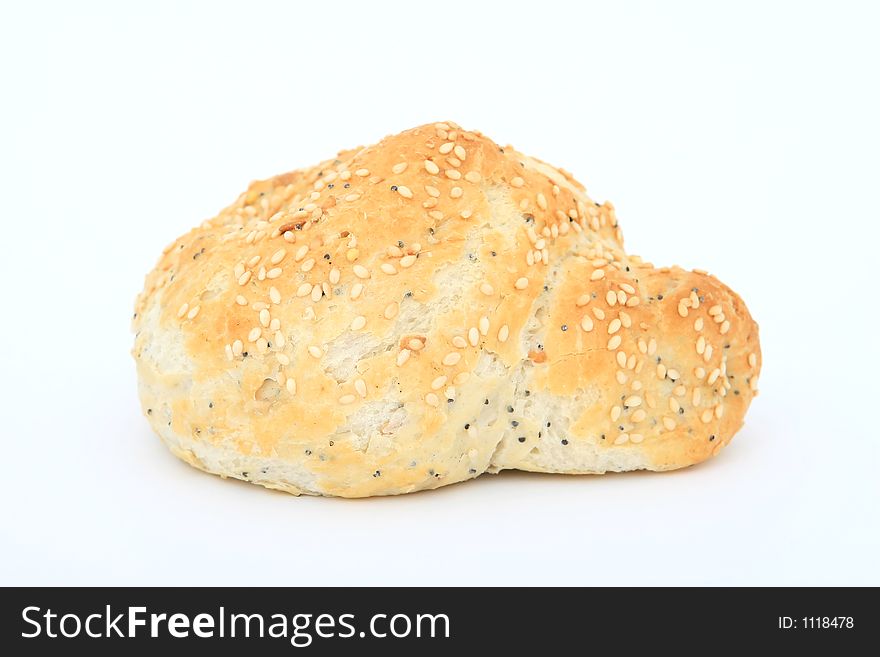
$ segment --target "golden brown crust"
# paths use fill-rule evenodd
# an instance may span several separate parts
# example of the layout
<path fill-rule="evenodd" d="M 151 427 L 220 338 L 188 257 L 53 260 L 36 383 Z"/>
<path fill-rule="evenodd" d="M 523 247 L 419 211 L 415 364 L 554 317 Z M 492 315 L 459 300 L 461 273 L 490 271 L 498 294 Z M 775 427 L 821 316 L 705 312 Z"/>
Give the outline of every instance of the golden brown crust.
<path fill-rule="evenodd" d="M 421 126 L 308 169 L 253 183 L 233 205 L 170 245 L 147 280 L 136 305 L 136 346 L 142 399 L 154 428 L 184 460 L 208 470 L 295 492 L 358 496 L 406 492 L 450 483 L 502 468 L 581 472 L 636 468 L 671 469 L 702 461 L 731 440 L 755 392 L 760 363 L 757 328 L 739 297 L 713 277 L 676 268 L 659 270 L 626 253 L 612 204 L 596 205 L 568 174 L 449 123 Z M 548 411 L 565 407 L 564 437 L 544 426 Z M 489 420 L 485 406 L 511 407 L 517 419 Z M 232 468 L 237 457 L 266 470 L 261 476 Z"/>

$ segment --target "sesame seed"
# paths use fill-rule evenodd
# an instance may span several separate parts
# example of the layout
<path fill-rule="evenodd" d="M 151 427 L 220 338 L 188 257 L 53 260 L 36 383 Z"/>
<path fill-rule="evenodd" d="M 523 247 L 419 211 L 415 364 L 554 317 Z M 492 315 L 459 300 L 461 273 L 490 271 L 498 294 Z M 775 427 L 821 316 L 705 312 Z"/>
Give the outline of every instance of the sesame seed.
<path fill-rule="evenodd" d="M 471 346 L 476 347 L 479 342 L 479 333 L 476 327 L 471 327 L 468 332 L 468 340 Z"/>
<path fill-rule="evenodd" d="M 186 314 L 188 310 L 189 307 L 188 303 L 184 302 L 180 307 L 177 313 L 177 317 L 179 318 L 183 318 Z"/>
<path fill-rule="evenodd" d="M 444 375 L 441 375 L 434 379 L 431 384 L 431 388 L 434 390 L 437 390 L 444 386 L 448 378 Z"/>
<path fill-rule="evenodd" d="M 286 341 L 284 334 L 280 330 L 276 330 L 274 337 L 276 346 L 280 348 L 284 346 Z M 273 320 L 273 324 L 274 322 L 276 320 Z"/>
<path fill-rule="evenodd" d="M 605 273 L 604 269 L 595 269 L 591 274 L 590 279 L 593 281 L 599 280 L 605 277 Z"/>
<path fill-rule="evenodd" d="M 353 193 L 346 194 L 343 199 L 344 201 L 348 202 L 352 202 L 356 201 L 361 198 L 361 194 L 357 192 L 351 192 Z"/>
<path fill-rule="evenodd" d="M 237 339 L 232 342 L 232 351 L 235 356 L 241 356 L 243 352 L 243 344 L 241 340 Z"/>
<path fill-rule="evenodd" d="M 360 397 L 365 398 L 367 393 L 367 388 L 364 379 L 357 379 L 354 383 L 354 387 L 356 391 Z"/>
<path fill-rule="evenodd" d="M 675 381 L 679 379 L 680 378 L 680 374 L 677 370 L 673 369 L 668 369 L 667 372 L 667 376 L 670 380 Z"/>
<path fill-rule="evenodd" d="M 358 282 L 352 286 L 350 294 L 350 298 L 353 300 L 357 299 L 361 294 L 363 292 L 364 286 L 363 284 Z"/>
<path fill-rule="evenodd" d="M 590 294 L 581 294 L 576 301 L 576 307 L 582 307 L 588 304 L 591 298 Z"/>
<path fill-rule="evenodd" d="M 453 150 L 455 154 L 460 160 L 464 161 L 466 158 L 466 150 L 460 145 L 455 145 Z"/>
<path fill-rule="evenodd" d="M 362 265 L 356 263 L 353 267 L 353 271 L 355 275 L 359 278 L 364 279 L 370 278 L 370 273 L 368 269 Z"/>
<path fill-rule="evenodd" d="M 484 295 L 488 296 L 492 296 L 494 293 L 494 289 L 492 285 L 484 281 L 480 286 L 480 290 Z"/>
<path fill-rule="evenodd" d="M 283 260 L 286 255 L 286 249 L 280 248 L 271 256 L 270 260 L 271 264 L 279 264 Z"/>
<path fill-rule="evenodd" d="M 247 306 L 248 303 L 246 298 L 245 297 L 241 295 L 237 295 L 235 300 L 238 305 L 243 306 Z"/>
<path fill-rule="evenodd" d="M 725 334 L 729 331 L 730 327 L 730 323 L 728 320 L 724 320 L 721 325 L 720 329 L 720 333 L 723 335 Z"/>
<path fill-rule="evenodd" d="M 597 307 L 593 307 L 592 310 L 593 313 L 596 318 L 597 319 L 601 321 L 605 319 L 605 315 L 604 311 L 600 308 Z"/>
<path fill-rule="evenodd" d="M 305 260 L 301 266 L 301 271 L 305 272 L 309 272 L 314 267 L 315 263 L 315 258 L 310 258 Z"/>
<path fill-rule="evenodd" d="M 455 347 L 462 349 L 467 347 L 467 341 L 461 336 L 455 336 L 452 338 L 452 342 Z"/>
<path fill-rule="evenodd" d="M 279 291 L 273 285 L 269 291 L 269 296 L 272 303 L 278 305 L 281 301 L 281 296 Z"/>
<path fill-rule="evenodd" d="M 476 171 L 471 171 L 466 173 L 464 177 L 468 182 L 475 184 L 481 182 L 481 174 Z"/>
<path fill-rule="evenodd" d="M 709 375 L 706 382 L 710 385 L 714 384 L 722 372 L 719 368 L 715 368 Z"/>
<path fill-rule="evenodd" d="M 392 173 L 396 175 L 403 173 L 406 169 L 408 165 L 405 161 L 400 163 L 396 164 L 392 167 Z"/>
<path fill-rule="evenodd" d="M 428 173 L 434 175 L 438 174 L 440 170 L 438 166 L 431 160 L 425 160 L 424 165 Z"/>
<path fill-rule="evenodd" d="M 631 416 L 631 422 L 638 423 L 642 421 L 646 418 L 646 412 L 642 409 L 637 409 Z"/>
<path fill-rule="evenodd" d="M 361 169 L 357 169 L 354 173 L 355 175 L 361 177 L 365 177 L 369 176 L 370 173 L 368 169 L 364 168 L 359 168 Z"/>
<path fill-rule="evenodd" d="M 486 336 L 488 333 L 490 324 L 487 316 L 481 316 L 478 323 L 478 327 L 481 335 Z"/>
<path fill-rule="evenodd" d="M 385 308 L 383 312 L 384 317 L 389 320 L 394 318 L 398 314 L 399 306 L 398 302 L 390 302 Z"/>
<path fill-rule="evenodd" d="M 629 407 L 636 407 L 640 406 L 642 402 L 642 398 L 639 396 L 629 396 L 624 402 L 624 406 Z"/>
<path fill-rule="evenodd" d="M 719 304 L 715 304 L 709 308 L 708 313 L 710 316 L 714 316 L 719 314 L 722 313 L 722 306 Z"/>
<path fill-rule="evenodd" d="M 674 413 L 678 413 L 679 409 L 681 408 L 679 403 L 675 397 L 669 397 L 669 406 L 670 410 Z"/>
<path fill-rule="evenodd" d="M 263 327 L 268 327 L 269 323 L 271 319 L 269 311 L 266 309 L 262 309 L 259 313 L 259 318 L 260 322 Z"/>
<path fill-rule="evenodd" d="M 703 423 L 708 424 L 713 418 L 714 413 L 712 409 L 707 409 L 701 414 L 701 419 Z"/>
<path fill-rule="evenodd" d="M 622 410 L 620 406 L 614 406 L 612 407 L 610 415 L 612 422 L 616 422 L 619 418 L 621 414 Z"/>
<path fill-rule="evenodd" d="M 286 383 L 286 387 L 288 391 L 292 395 L 296 395 L 296 381 L 292 378 L 287 378 Z"/>
<path fill-rule="evenodd" d="M 617 362 L 620 367 L 626 367 L 627 361 L 626 353 L 622 350 L 617 352 L 616 357 Z"/>
<path fill-rule="evenodd" d="M 511 186 L 516 187 L 514 188 L 519 188 L 523 187 L 524 183 L 524 179 L 518 176 L 513 178 L 510 182 Z"/>
<path fill-rule="evenodd" d="M 232 361 L 233 359 L 233 354 L 231 346 L 232 345 L 226 344 L 224 350 L 225 350 L 225 354 L 228 361 Z"/>
<path fill-rule="evenodd" d="M 703 329 L 704 325 L 704 321 L 702 317 L 699 317 L 695 320 L 694 325 L 694 330 L 699 332 Z"/>
<path fill-rule="evenodd" d="M 529 279 L 526 277 L 521 277 L 516 280 L 515 284 L 515 288 L 519 290 L 523 290 L 527 287 L 529 283 Z"/>
<path fill-rule="evenodd" d="M 415 351 L 419 351 L 424 347 L 424 343 L 420 339 L 416 338 L 413 338 L 408 341 L 407 345 L 410 350 Z"/>
<path fill-rule="evenodd" d="M 546 210 L 548 206 L 546 199 L 543 193 L 538 193 L 536 198 L 538 207 L 543 210 Z"/>
<path fill-rule="evenodd" d="M 714 412 L 716 419 L 721 419 L 723 415 L 723 411 L 724 407 L 719 403 L 719 404 L 715 406 L 715 410 Z"/>
<path fill-rule="evenodd" d="M 622 324 L 620 318 L 614 318 L 608 325 L 607 330 L 608 334 L 614 334 L 620 329 Z"/>
<path fill-rule="evenodd" d="M 265 277 L 271 279 L 275 279 L 280 277 L 282 273 L 282 269 L 277 267 L 272 269 L 265 273 Z M 264 279 L 260 275 L 260 280 Z"/>
<path fill-rule="evenodd" d="M 397 187 L 397 192 L 403 197 L 409 199 L 413 198 L 413 194 L 411 190 L 405 186 L 401 185 Z"/>
<path fill-rule="evenodd" d="M 339 270 L 333 267 L 329 273 L 328 278 L 331 284 L 335 285 L 339 283 L 340 277 L 341 275 Z"/>
<path fill-rule="evenodd" d="M 629 435 L 626 433 L 622 433 L 615 439 L 614 444 L 617 445 L 621 445 L 629 441 Z"/>
<path fill-rule="evenodd" d="M 403 268 L 408 268 L 414 264 L 417 258 L 417 256 L 411 254 L 403 257 L 400 261 L 400 266 Z"/>
<path fill-rule="evenodd" d="M 244 286 L 250 280 L 251 276 L 251 271 L 246 271 L 239 277 L 237 282 L 240 286 Z"/>
<path fill-rule="evenodd" d="M 499 330 L 497 338 L 499 342 L 504 343 L 506 342 L 509 336 L 509 328 L 507 324 L 504 324 Z"/>
<path fill-rule="evenodd" d="M 581 321 L 581 328 L 586 332 L 591 332 L 594 326 L 593 320 L 589 316 L 585 315 L 584 316 Z"/>
<path fill-rule="evenodd" d="M 346 253 L 346 258 L 348 262 L 354 262 L 359 256 L 359 250 L 356 248 L 349 248 Z"/>
<path fill-rule="evenodd" d="M 307 296 L 311 293 L 313 285 L 309 283 L 302 283 L 298 288 L 296 293 L 297 297 L 303 297 Z"/>
<path fill-rule="evenodd" d="M 676 422 L 668 416 L 663 416 L 662 421 L 665 428 L 670 431 L 674 430 L 676 427 Z"/>
<path fill-rule="evenodd" d="M 656 369 L 656 374 L 659 379 L 664 379 L 666 376 L 667 370 L 666 366 L 661 363 L 658 363 Z"/>
<path fill-rule="evenodd" d="M 434 210 L 429 212 L 428 215 L 432 218 L 439 221 L 443 219 L 444 217 L 443 213 L 439 211 Z"/>
<path fill-rule="evenodd" d="M 613 290 L 609 290 L 606 294 L 606 303 L 610 306 L 614 306 L 617 302 L 617 296 Z"/>
<path fill-rule="evenodd" d="M 261 327 L 253 327 L 248 334 L 248 342 L 255 342 L 260 337 L 261 333 Z"/>
<path fill-rule="evenodd" d="M 456 198 L 460 198 L 463 194 L 463 190 L 461 187 L 455 186 L 450 190 L 450 197 L 455 199 Z"/>
<path fill-rule="evenodd" d="M 322 350 L 318 347 L 314 345 L 309 345 L 308 350 L 309 354 L 315 358 L 320 358 L 322 355 Z"/>
<path fill-rule="evenodd" d="M 357 331 L 362 329 L 366 324 L 366 319 L 363 315 L 359 315 L 354 318 L 351 323 L 350 328 L 353 331 Z"/>
<path fill-rule="evenodd" d="M 435 407 L 439 406 L 439 399 L 437 395 L 432 392 L 425 395 L 425 400 L 428 405 Z"/>
<path fill-rule="evenodd" d="M 657 346 L 656 340 L 653 338 L 651 338 L 648 345 L 648 355 L 652 355 L 656 352 Z"/>
<path fill-rule="evenodd" d="M 382 272 L 389 275 L 393 275 L 397 274 L 397 270 L 392 264 L 388 263 L 383 263 L 379 266 Z"/>
<path fill-rule="evenodd" d="M 446 366 L 453 366 L 457 364 L 461 359 L 461 354 L 457 352 L 449 352 L 444 356 L 442 360 L 442 364 Z"/>
<path fill-rule="evenodd" d="M 339 397 L 339 403 L 343 405 L 347 405 L 353 403 L 357 397 L 351 394 L 347 394 Z"/>
<path fill-rule="evenodd" d="M 644 438 L 642 434 L 633 433 L 635 434 L 630 434 L 630 441 L 634 443 L 640 443 L 642 442 Z"/>
<path fill-rule="evenodd" d="M 750 353 L 748 356 L 748 363 L 751 368 L 755 368 L 757 364 L 757 358 L 755 353 Z"/>
<path fill-rule="evenodd" d="M 385 319 L 393 319 L 397 316 L 397 312 L 400 308 L 400 305 L 396 301 L 392 301 L 392 302 L 388 304 L 382 314 L 385 316 Z"/>
<path fill-rule="evenodd" d="M 278 352 L 277 351 L 275 355 L 277 360 L 281 365 L 286 366 L 290 364 L 290 358 L 285 354 Z"/>
<path fill-rule="evenodd" d="M 429 196 L 436 198 L 440 197 L 441 193 L 440 190 L 435 187 L 426 184 L 425 189 Z M 439 173 L 439 168 L 438 171 Z"/>
<path fill-rule="evenodd" d="M 700 388 L 694 388 L 692 398 L 692 402 L 694 406 L 700 406 L 702 398 L 702 394 Z"/>
<path fill-rule="evenodd" d="M 701 334 L 696 341 L 696 352 L 701 355 L 705 352 L 706 342 L 704 337 Z"/>
<path fill-rule="evenodd" d="M 687 317 L 688 315 L 688 307 L 681 303 L 679 303 L 677 310 L 678 310 L 678 314 L 682 317 Z"/>
<path fill-rule="evenodd" d="M 295 261 L 298 262 L 302 261 L 305 257 L 309 249 L 309 245 L 303 245 L 295 252 Z"/>
<path fill-rule="evenodd" d="M 607 349 L 613 350 L 620 346 L 622 339 L 620 335 L 615 335 L 609 339 L 607 345 Z"/>
<path fill-rule="evenodd" d="M 398 367 L 403 366 L 407 362 L 412 352 L 408 349 L 402 349 L 398 354 L 396 358 L 396 363 Z"/>
<path fill-rule="evenodd" d="M 455 145 L 453 142 L 446 142 L 437 149 L 440 153 L 445 155 L 452 151 Z"/>
<path fill-rule="evenodd" d="M 283 239 L 289 243 L 294 243 L 296 240 L 296 236 L 293 232 L 288 230 L 283 233 Z"/>

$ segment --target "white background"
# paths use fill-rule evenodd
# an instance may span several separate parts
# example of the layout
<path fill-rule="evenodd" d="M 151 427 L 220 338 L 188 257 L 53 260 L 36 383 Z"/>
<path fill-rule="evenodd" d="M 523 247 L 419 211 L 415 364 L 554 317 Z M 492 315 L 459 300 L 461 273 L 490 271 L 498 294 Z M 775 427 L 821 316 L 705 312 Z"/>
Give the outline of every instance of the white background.
<path fill-rule="evenodd" d="M 869 2 L 643 3 L 445 2 L 278 3 L 3 3 L 0 13 L 0 270 L 2 442 L 0 584 L 880 584 L 877 268 L 880 166 L 879 15 Z M 765 362 L 760 394 L 732 446 L 707 464 L 676 473 L 571 477 L 507 473 L 419 495 L 356 501 L 292 497 L 202 474 L 173 458 L 152 434 L 139 409 L 129 326 L 134 297 L 165 244 L 234 200 L 250 180 L 297 168 L 422 122 L 450 119 L 574 172 L 596 199 L 615 201 L 630 251 L 656 262 L 710 269 L 742 295 L 760 325 Z"/>

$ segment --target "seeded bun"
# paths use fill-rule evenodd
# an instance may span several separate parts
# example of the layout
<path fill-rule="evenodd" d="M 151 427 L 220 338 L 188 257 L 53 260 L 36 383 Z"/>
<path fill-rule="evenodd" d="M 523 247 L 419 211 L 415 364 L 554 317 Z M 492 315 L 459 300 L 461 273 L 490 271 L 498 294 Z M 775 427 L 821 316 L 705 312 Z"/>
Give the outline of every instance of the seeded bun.
<path fill-rule="evenodd" d="M 740 427 L 756 389 L 761 362 L 757 326 L 740 298 L 712 275 L 676 267 L 658 268 L 626 253 L 613 205 L 595 203 L 568 173 L 447 122 L 418 127 L 305 169 L 254 183 L 231 206 L 168 246 L 136 302 L 134 347 L 142 405 L 152 427 L 175 455 L 199 469 L 291 493 L 357 497 L 405 493 L 447 485 L 505 469 L 566 473 L 676 469 L 717 455 Z"/>

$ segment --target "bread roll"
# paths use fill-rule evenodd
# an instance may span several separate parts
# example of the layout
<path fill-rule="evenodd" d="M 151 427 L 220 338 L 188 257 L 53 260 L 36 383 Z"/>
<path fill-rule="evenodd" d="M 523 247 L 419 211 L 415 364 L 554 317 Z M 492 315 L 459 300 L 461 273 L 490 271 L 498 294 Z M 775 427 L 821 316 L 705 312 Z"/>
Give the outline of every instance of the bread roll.
<path fill-rule="evenodd" d="M 568 173 L 447 122 L 409 129 L 369 147 L 346 151 L 316 166 L 253 183 L 232 205 L 167 247 L 136 302 L 134 347 L 142 405 L 152 427 L 177 457 L 205 471 L 292 493 L 352 497 L 398 494 L 434 488 L 506 469 L 575 474 L 682 468 L 717 454 L 739 429 L 756 390 L 761 361 L 757 326 L 739 296 L 711 275 L 674 267 L 658 268 L 624 252 L 621 230 L 612 203 L 595 203 Z"/>

